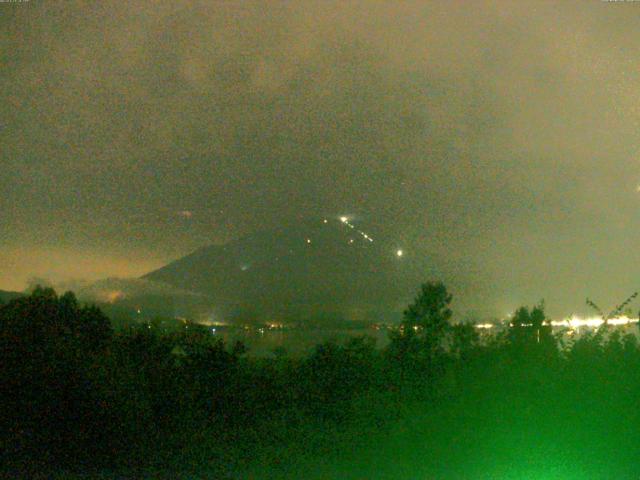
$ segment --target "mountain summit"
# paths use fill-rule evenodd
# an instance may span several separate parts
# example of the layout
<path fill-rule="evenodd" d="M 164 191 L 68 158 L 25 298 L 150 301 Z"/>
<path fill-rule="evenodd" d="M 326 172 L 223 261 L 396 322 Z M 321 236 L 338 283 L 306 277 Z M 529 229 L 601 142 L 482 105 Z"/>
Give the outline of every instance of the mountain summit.
<path fill-rule="evenodd" d="M 329 218 L 300 222 L 272 230 L 254 233 L 220 246 L 214 245 L 202 248 L 157 270 L 145 275 L 144 279 L 161 282 L 183 289 L 204 294 L 213 300 L 216 313 L 222 317 L 246 320 L 301 320 L 326 318 L 373 321 L 388 320 L 400 313 L 415 285 L 409 273 L 410 258 L 403 252 L 361 230 L 346 217 L 338 219 Z"/>

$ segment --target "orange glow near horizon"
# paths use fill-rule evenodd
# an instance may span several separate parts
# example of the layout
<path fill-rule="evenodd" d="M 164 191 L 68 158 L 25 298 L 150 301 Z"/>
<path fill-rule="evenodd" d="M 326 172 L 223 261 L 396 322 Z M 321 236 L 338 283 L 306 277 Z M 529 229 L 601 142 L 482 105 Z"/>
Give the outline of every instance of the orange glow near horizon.
<path fill-rule="evenodd" d="M 24 291 L 28 287 L 32 279 L 41 279 L 55 285 L 67 285 L 71 288 L 82 283 L 110 277 L 135 277 L 140 276 L 166 263 L 167 259 L 133 254 L 128 258 L 123 255 L 111 254 L 100 255 L 68 249 L 55 249 L 16 247 L 0 251 L 0 290 Z"/>

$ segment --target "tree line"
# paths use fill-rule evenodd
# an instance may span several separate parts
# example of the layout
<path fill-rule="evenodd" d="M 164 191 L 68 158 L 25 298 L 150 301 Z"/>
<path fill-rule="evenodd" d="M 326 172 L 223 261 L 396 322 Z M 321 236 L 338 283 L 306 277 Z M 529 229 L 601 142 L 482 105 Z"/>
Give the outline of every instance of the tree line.
<path fill-rule="evenodd" d="M 240 342 L 230 345 L 212 336 L 208 329 L 194 324 L 187 330 L 164 333 L 152 328 L 114 330 L 108 318 L 96 307 L 80 304 L 71 291 L 61 295 L 46 287 L 0 306 L 0 469 L 11 475 L 48 472 L 123 472 L 127 478 L 187 475 L 188 471 L 208 473 L 209 478 L 303 478 L 362 478 L 396 478 L 415 478 L 417 472 L 440 478 L 468 478 L 490 469 L 518 469 L 519 464 L 541 465 L 541 458 L 561 469 L 566 458 L 579 458 L 584 449 L 590 453 L 589 472 L 619 470 L 622 479 L 636 468 L 632 458 L 640 444 L 640 421 L 636 407 L 640 392 L 640 350 L 635 334 L 606 325 L 595 331 L 570 340 L 553 332 L 542 303 L 516 310 L 508 330 L 481 336 L 472 323 L 452 324 L 452 296 L 440 281 L 423 284 L 385 348 L 377 348 L 373 339 L 365 336 L 320 344 L 306 357 L 290 357 L 281 349 L 268 358 L 252 357 Z M 334 458 L 336 467 L 320 462 L 321 458 Z"/>

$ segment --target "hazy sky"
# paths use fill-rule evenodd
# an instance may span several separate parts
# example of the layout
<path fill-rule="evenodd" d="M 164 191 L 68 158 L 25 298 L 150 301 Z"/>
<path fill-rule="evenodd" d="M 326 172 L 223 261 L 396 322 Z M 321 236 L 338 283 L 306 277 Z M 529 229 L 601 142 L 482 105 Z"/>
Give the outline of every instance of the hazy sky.
<path fill-rule="evenodd" d="M 638 288 L 640 177 L 640 2 L 564 1 L 302 1 L 74 1 L 33 0 L 23 3 L 0 3 L 0 289 L 22 289 L 31 275 L 61 280 L 144 273 L 205 244 L 222 242 L 294 217 L 354 214 L 370 233 L 397 239 L 411 258 L 426 262 L 435 257 L 452 262 L 451 287 L 469 306 L 484 305 L 501 311 L 545 298 L 552 313 L 582 310 L 586 295 L 608 307 Z"/>

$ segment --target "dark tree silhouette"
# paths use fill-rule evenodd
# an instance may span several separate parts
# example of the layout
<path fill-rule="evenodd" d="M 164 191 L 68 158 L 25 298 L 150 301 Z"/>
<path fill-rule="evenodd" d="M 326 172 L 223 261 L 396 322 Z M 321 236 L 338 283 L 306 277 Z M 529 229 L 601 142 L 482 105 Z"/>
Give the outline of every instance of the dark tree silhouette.
<path fill-rule="evenodd" d="M 508 337 L 511 348 L 511 354 L 515 357 L 527 361 L 532 361 L 539 362 L 542 356 L 549 356 L 554 357 L 557 353 L 557 339 L 553 336 L 551 324 L 544 310 L 545 306 L 543 301 L 541 301 L 531 309 L 525 306 L 519 307 L 514 313 L 509 324 Z"/>
<path fill-rule="evenodd" d="M 422 285 L 420 292 L 411 305 L 405 310 L 402 325 L 403 329 L 408 332 L 414 332 L 422 347 L 432 357 L 443 351 L 445 338 L 450 327 L 449 320 L 453 314 L 449 306 L 452 300 L 452 295 L 448 293 L 444 284 L 440 282 L 429 282 Z"/>
<path fill-rule="evenodd" d="M 394 387 L 397 391 L 397 401 L 400 402 L 407 382 L 415 385 L 422 383 L 426 379 L 430 380 L 436 378 L 444 367 L 447 338 L 450 328 L 449 320 L 453 314 L 449 307 L 452 297 L 442 282 L 429 282 L 422 285 L 419 293 L 412 304 L 405 310 L 403 320 L 399 328 L 391 331 L 390 336 L 390 343 L 386 352 L 387 356 L 396 370 Z M 430 381 L 425 383 L 430 388 Z"/>
<path fill-rule="evenodd" d="M 450 332 L 450 351 L 456 359 L 464 361 L 469 357 L 473 350 L 477 348 L 480 340 L 478 332 L 474 324 L 469 322 L 459 323 L 452 326 Z"/>
<path fill-rule="evenodd" d="M 67 457 L 61 451 L 82 451 L 79 444 L 93 443 L 93 436 L 98 429 L 100 410 L 95 408 L 91 378 L 91 372 L 98 357 L 104 350 L 112 335 L 109 320 L 95 307 L 81 307 L 72 292 L 58 297 L 53 289 L 36 287 L 31 295 L 13 300 L 0 308 L 0 382 L 3 386 L 2 409 L 5 413 L 3 420 L 6 427 L 2 440 L 8 443 L 6 452 L 18 451 L 23 447 L 35 449 L 39 454 L 38 460 L 64 462 Z"/>

